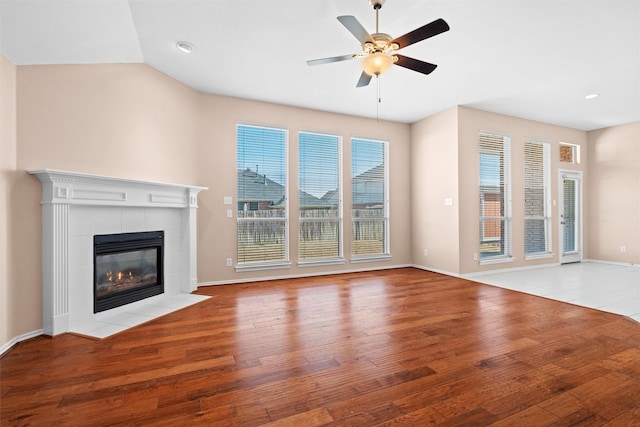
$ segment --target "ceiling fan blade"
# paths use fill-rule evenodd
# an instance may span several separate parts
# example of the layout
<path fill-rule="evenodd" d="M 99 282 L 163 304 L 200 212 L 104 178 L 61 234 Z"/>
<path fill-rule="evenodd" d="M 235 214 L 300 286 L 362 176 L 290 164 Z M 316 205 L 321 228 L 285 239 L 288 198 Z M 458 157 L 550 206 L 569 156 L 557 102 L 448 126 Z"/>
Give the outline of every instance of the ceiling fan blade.
<path fill-rule="evenodd" d="M 436 69 L 437 65 L 426 62 L 412 58 L 401 55 L 396 55 L 398 59 L 395 65 L 397 65 L 411 70 L 425 74 L 429 74 Z"/>
<path fill-rule="evenodd" d="M 354 16 L 348 15 L 343 16 L 338 16 L 337 18 L 356 38 L 362 44 L 368 42 L 375 43 L 372 37 Z"/>
<path fill-rule="evenodd" d="M 391 43 L 397 43 L 400 49 L 423 40 L 429 38 L 447 31 L 450 29 L 449 25 L 442 19 L 438 19 L 434 21 L 410 32 L 391 41 Z"/>
<path fill-rule="evenodd" d="M 357 83 L 356 87 L 362 87 L 367 86 L 370 82 L 372 76 L 371 76 L 367 74 L 363 71 Z"/>
<path fill-rule="evenodd" d="M 346 55 L 332 57 L 310 60 L 306 61 L 308 66 L 313 66 L 317 65 L 330 63 L 343 61 L 352 59 L 356 56 L 353 54 L 350 54 Z"/>

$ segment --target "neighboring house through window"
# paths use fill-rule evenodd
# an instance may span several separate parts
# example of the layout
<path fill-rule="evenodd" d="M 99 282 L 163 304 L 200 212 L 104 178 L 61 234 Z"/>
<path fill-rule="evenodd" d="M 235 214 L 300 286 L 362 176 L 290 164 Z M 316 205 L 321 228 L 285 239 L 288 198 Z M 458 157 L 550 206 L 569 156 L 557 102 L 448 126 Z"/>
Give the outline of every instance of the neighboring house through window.
<path fill-rule="evenodd" d="M 304 132 L 299 132 L 298 138 L 299 154 L 299 193 L 298 197 L 299 207 L 299 261 L 303 263 L 312 264 L 342 261 L 342 246 L 341 171 L 341 137 L 332 135 Z"/>
<path fill-rule="evenodd" d="M 262 266 L 288 264 L 288 212 L 287 189 L 287 130 L 247 125 L 237 125 L 237 256 L 238 268 L 249 267 L 256 264 Z"/>
<path fill-rule="evenodd" d="M 388 142 L 354 138 L 351 141 L 352 230 L 352 256 L 354 260 L 372 258 L 389 255 L 388 179 Z"/>

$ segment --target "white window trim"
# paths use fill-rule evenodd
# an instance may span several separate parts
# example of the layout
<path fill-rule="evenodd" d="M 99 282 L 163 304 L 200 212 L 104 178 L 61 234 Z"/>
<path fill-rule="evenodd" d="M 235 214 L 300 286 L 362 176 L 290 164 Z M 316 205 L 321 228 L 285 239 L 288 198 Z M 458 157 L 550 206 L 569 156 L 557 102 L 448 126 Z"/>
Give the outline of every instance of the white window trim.
<path fill-rule="evenodd" d="M 333 258 L 322 258 L 310 260 L 301 260 L 296 264 L 300 267 L 308 267 L 328 265 L 340 265 L 345 264 L 345 259 L 342 257 L 337 257 Z"/>
<path fill-rule="evenodd" d="M 547 141 L 534 138 L 525 138 L 524 141 L 529 142 L 538 143 L 543 145 L 543 158 L 547 161 L 544 172 L 543 180 L 544 192 L 544 217 L 525 216 L 523 220 L 532 219 L 544 219 L 546 244 L 547 250 L 544 252 L 540 252 L 528 254 L 525 253 L 525 260 L 533 260 L 553 257 L 552 238 L 552 211 L 551 206 L 552 202 L 551 193 L 551 144 Z"/>
<path fill-rule="evenodd" d="M 312 259 L 298 259 L 297 266 L 304 267 L 326 265 L 335 265 L 344 264 L 345 260 L 344 255 L 344 212 L 343 193 L 344 189 L 343 158 L 343 137 L 339 134 L 328 132 L 309 131 L 305 130 L 298 130 L 298 151 L 299 149 L 299 137 L 301 133 L 313 134 L 325 136 L 332 136 L 337 138 L 338 146 L 337 148 L 338 152 L 338 217 L 327 220 L 337 220 L 339 237 L 338 248 L 338 257 L 332 257 Z M 298 228 L 302 222 L 309 222 L 316 219 L 302 219 L 298 213 Z M 299 164 L 298 166 L 298 175 L 299 173 Z M 298 257 L 300 256 L 298 252 Z"/>
<path fill-rule="evenodd" d="M 573 164 L 577 165 L 580 164 L 580 145 L 560 141 L 559 143 L 558 150 L 559 150 L 561 146 L 571 147 L 572 149 L 572 162 L 566 162 L 560 161 L 561 164 L 570 165 L 568 164 Z"/>
<path fill-rule="evenodd" d="M 383 145 L 384 166 L 384 194 L 385 194 L 383 219 L 384 223 L 384 253 L 380 254 L 371 254 L 355 255 L 351 254 L 350 263 L 358 263 L 380 261 L 386 261 L 391 259 L 390 242 L 390 197 L 389 193 L 390 183 L 390 175 L 389 171 L 390 167 L 389 160 L 389 141 L 387 140 L 358 136 L 351 136 L 351 142 L 356 139 L 382 143 Z M 359 220 L 351 217 L 351 225 Z M 352 179 L 351 177 L 349 183 L 352 189 Z"/>
<path fill-rule="evenodd" d="M 267 270 L 275 269 L 290 268 L 291 266 L 290 258 L 289 231 L 290 222 L 289 217 L 290 213 L 289 200 L 290 184 L 289 179 L 290 175 L 289 160 L 289 141 L 290 133 L 287 127 L 265 124 L 258 124 L 246 122 L 238 122 L 236 125 L 236 139 L 239 126 L 272 129 L 284 131 L 284 139 L 285 143 L 284 152 L 285 176 L 285 192 L 284 196 L 285 202 L 285 216 L 282 218 L 272 218 L 264 220 L 280 220 L 284 221 L 284 259 L 280 260 L 263 262 L 263 261 L 236 262 L 235 271 L 237 272 Z M 248 218 L 237 218 L 236 225 L 236 232 L 237 234 L 237 225 L 242 222 L 257 221 L 262 219 Z M 236 246 L 238 243 L 238 236 L 236 235 Z M 236 249 L 236 257 L 237 255 L 237 247 Z"/>
<path fill-rule="evenodd" d="M 481 259 L 479 264 L 482 265 L 500 264 L 505 263 L 511 263 L 515 261 L 517 259 L 512 256 L 501 256 L 499 257 L 493 257 Z"/>
<path fill-rule="evenodd" d="M 493 218 L 498 219 L 505 220 L 505 241 L 507 242 L 508 254 L 486 257 L 483 258 L 478 255 L 479 265 L 484 265 L 513 262 L 515 259 L 513 256 L 512 221 L 512 176 L 511 172 L 512 166 L 511 164 L 512 160 L 511 149 L 512 151 L 512 137 L 508 134 L 493 131 L 481 130 L 477 134 L 489 134 L 508 138 L 508 144 L 503 144 L 504 156 L 504 176 L 506 189 L 504 198 L 505 208 L 505 217 L 480 217 L 480 222 L 483 219 L 489 219 Z M 478 178 L 480 181 L 480 174 L 478 168 Z M 478 182 L 478 188 L 481 188 L 480 182 Z"/>
<path fill-rule="evenodd" d="M 267 270 L 280 269 L 291 268 L 292 264 L 287 261 L 275 261 L 271 262 L 250 262 L 240 263 L 235 266 L 235 271 L 238 272 L 254 271 Z"/>
<path fill-rule="evenodd" d="M 361 263 L 377 261 L 387 261 L 392 259 L 392 256 L 389 254 L 381 254 L 377 255 L 362 255 L 354 256 L 351 258 L 350 263 L 354 264 Z"/>

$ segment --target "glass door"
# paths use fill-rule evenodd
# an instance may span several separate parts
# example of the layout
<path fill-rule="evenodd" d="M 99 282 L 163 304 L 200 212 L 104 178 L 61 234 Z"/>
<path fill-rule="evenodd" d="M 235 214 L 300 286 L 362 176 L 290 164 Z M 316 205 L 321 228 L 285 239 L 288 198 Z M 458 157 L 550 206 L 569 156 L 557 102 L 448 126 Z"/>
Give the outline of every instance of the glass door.
<path fill-rule="evenodd" d="M 560 264 L 567 263 L 580 262 L 582 258 L 582 207 L 581 203 L 582 187 L 582 176 L 581 172 L 574 172 L 560 171 L 560 210 L 560 225 L 559 229 L 560 235 Z"/>

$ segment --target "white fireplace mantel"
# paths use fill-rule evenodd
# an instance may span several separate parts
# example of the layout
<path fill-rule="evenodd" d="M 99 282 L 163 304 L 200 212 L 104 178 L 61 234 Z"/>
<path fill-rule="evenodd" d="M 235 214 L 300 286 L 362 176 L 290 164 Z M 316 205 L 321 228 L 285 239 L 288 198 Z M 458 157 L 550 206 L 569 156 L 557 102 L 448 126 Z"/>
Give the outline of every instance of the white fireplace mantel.
<path fill-rule="evenodd" d="M 165 295 L 188 294 L 197 288 L 197 269 L 196 220 L 197 196 L 205 187 L 136 180 L 45 169 L 28 171 L 42 182 L 42 252 L 43 294 L 42 298 L 43 330 L 46 335 L 54 335 L 75 330 L 81 330 L 84 325 L 106 316 L 109 311 L 93 314 L 93 235 L 165 229 Z"/>

